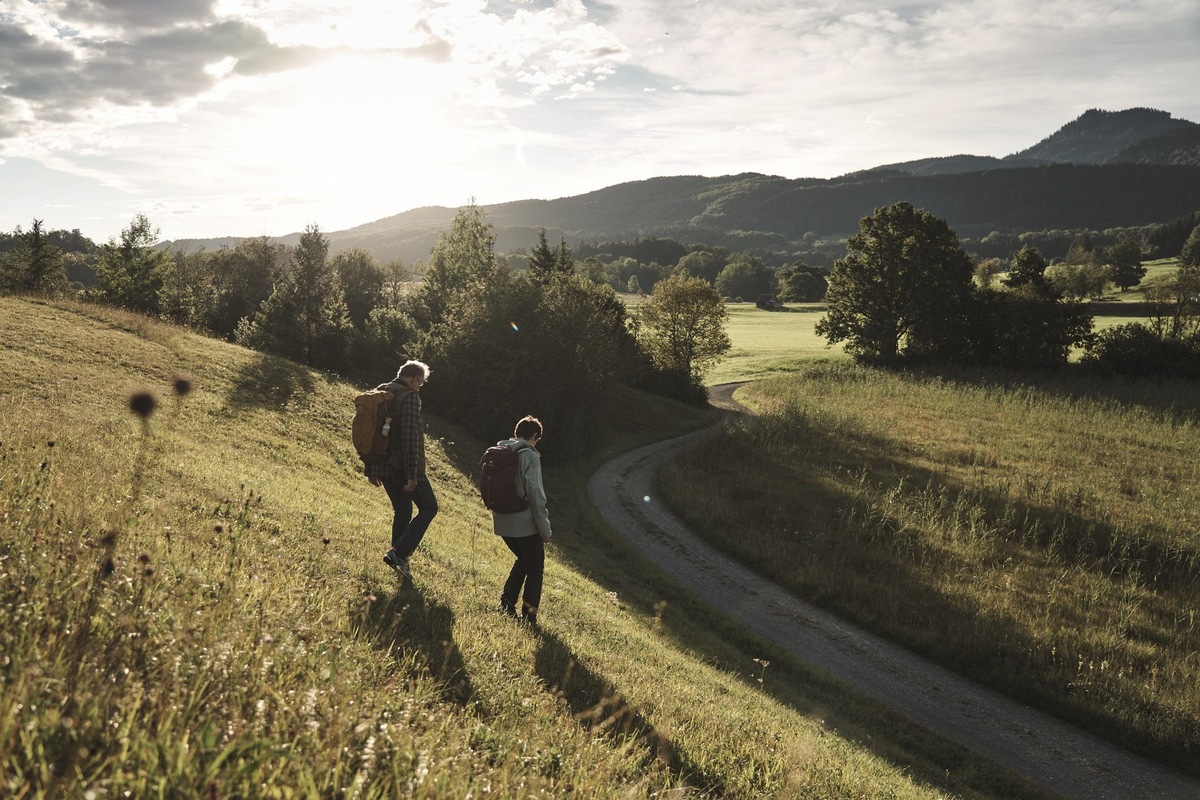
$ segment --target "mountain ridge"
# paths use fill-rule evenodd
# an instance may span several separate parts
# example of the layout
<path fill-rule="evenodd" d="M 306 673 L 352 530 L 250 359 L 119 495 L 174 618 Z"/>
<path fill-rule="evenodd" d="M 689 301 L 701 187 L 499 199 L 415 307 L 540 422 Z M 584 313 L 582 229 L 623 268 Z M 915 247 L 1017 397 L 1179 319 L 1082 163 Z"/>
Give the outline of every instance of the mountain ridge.
<path fill-rule="evenodd" d="M 540 227 L 576 243 L 658 236 L 737 249 L 794 250 L 805 236 L 843 237 L 857 230 L 857 221 L 877 208 L 903 199 L 947 220 L 960 234 L 1077 228 L 1102 229 L 1158 223 L 1200 209 L 1200 124 L 1155 109 L 1134 108 L 1118 112 L 1090 109 L 1035 145 L 1002 158 L 964 154 L 883 165 L 828 179 L 794 178 L 749 172 L 718 176 L 674 175 L 624 182 L 581 194 L 549 200 L 528 199 L 481 206 L 495 230 L 499 253 L 534 247 Z M 422 261 L 453 219 L 457 209 L 427 205 L 327 234 L 333 250 L 362 247 L 380 260 Z M 229 244 L 231 237 L 163 243 L 184 250 Z M 274 240 L 293 245 L 300 235 L 297 231 Z"/>

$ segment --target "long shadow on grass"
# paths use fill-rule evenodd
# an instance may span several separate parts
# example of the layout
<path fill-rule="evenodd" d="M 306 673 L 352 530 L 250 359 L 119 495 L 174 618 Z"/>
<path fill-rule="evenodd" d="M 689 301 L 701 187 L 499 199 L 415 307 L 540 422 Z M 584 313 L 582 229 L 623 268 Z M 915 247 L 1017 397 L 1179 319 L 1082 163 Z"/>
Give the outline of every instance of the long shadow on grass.
<path fill-rule="evenodd" d="M 310 394 L 314 388 L 311 369 L 283 358 L 265 353 L 256 353 L 253 359 L 240 370 L 232 382 L 232 387 L 227 399 L 230 406 L 239 409 L 262 407 L 280 407 L 294 396 Z"/>
<path fill-rule="evenodd" d="M 377 591 L 364 614 L 356 609 L 352 623 L 373 640 L 377 647 L 386 651 L 395 647 L 415 650 L 421 654 L 426 670 L 438 682 L 444 700 L 466 706 L 474 693 L 465 662 L 453 637 L 454 614 L 450 607 L 429 600 L 414 586 L 397 587 L 392 593 Z"/>
<path fill-rule="evenodd" d="M 539 646 L 535 658 L 535 671 L 549 689 L 563 698 L 577 721 L 587 730 L 597 732 L 622 741 L 634 740 L 669 769 L 717 796 L 725 794 L 718 778 L 700 775 L 685 765 L 673 743 L 654 728 L 624 697 L 618 690 L 579 661 L 564 642 L 556 634 L 543 630 L 539 634 Z"/>

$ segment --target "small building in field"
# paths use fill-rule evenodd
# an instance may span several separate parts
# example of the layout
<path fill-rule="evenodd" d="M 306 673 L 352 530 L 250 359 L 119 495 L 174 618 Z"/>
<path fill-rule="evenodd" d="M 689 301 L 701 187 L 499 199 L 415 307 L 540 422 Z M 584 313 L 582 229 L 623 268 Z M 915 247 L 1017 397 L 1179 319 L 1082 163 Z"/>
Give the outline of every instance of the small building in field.
<path fill-rule="evenodd" d="M 780 310 L 784 307 L 775 294 L 761 294 L 756 301 L 756 306 L 761 309 L 772 311 Z"/>

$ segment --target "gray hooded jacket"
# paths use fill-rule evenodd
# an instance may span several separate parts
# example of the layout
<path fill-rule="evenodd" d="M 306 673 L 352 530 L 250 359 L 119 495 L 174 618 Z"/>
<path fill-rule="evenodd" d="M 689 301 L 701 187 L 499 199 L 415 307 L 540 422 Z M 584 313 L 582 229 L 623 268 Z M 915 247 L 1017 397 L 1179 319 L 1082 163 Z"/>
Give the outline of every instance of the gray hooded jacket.
<path fill-rule="evenodd" d="M 518 451 L 519 463 L 516 479 L 516 493 L 528 501 L 530 507 L 525 511 L 507 514 L 493 512 L 494 531 L 497 535 L 513 538 L 540 535 L 547 540 L 553 536 L 546 506 L 546 497 L 542 479 L 539 453 L 524 439 L 514 438 L 497 442 L 497 446 L 504 446 Z"/>

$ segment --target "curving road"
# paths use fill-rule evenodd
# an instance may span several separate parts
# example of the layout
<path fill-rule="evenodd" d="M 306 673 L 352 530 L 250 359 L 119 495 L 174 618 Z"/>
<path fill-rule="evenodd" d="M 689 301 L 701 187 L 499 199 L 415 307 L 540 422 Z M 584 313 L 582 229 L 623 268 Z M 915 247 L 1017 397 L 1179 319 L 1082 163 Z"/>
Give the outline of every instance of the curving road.
<path fill-rule="evenodd" d="M 588 481 L 589 496 L 609 526 L 672 577 L 725 614 L 811 666 L 828 672 L 855 688 L 877 698 L 915 722 L 973 750 L 1062 797 L 1083 800 L 1181 800 L 1200 797 L 1200 781 L 1130 753 L 1019 702 L 977 684 L 856 627 L 792 595 L 705 544 L 655 498 L 654 475 L 677 452 L 708 432 L 704 430 L 632 451 L 604 464 Z M 732 398 L 735 384 L 710 389 L 711 404 L 723 409 L 745 411 Z"/>

